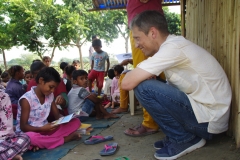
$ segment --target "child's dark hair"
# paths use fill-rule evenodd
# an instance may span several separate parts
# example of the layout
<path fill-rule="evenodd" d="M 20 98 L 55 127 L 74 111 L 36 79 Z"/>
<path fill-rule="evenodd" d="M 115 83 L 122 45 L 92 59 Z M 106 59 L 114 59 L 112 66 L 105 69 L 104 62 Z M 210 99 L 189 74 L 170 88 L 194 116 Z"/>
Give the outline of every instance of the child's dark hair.
<path fill-rule="evenodd" d="M 102 44 L 100 39 L 96 39 L 92 42 L 92 46 L 95 47 L 102 47 Z"/>
<path fill-rule="evenodd" d="M 44 56 L 42 59 L 44 61 L 47 59 L 52 59 L 48 56 Z"/>
<path fill-rule="evenodd" d="M 80 64 L 80 61 L 78 60 L 73 60 L 72 64 Z"/>
<path fill-rule="evenodd" d="M 77 77 L 80 76 L 88 75 L 88 73 L 84 70 L 75 70 L 74 72 L 73 70 L 72 76 L 73 80 L 77 80 Z"/>
<path fill-rule="evenodd" d="M 27 74 L 31 74 L 30 70 L 26 70 L 28 71 L 25 71 L 25 77 Z"/>
<path fill-rule="evenodd" d="M 115 77 L 114 70 L 115 69 L 109 69 L 108 72 L 108 76 L 111 80 L 112 79 Z"/>
<path fill-rule="evenodd" d="M 39 79 L 42 78 L 44 79 L 42 80 L 46 83 L 47 82 L 53 81 L 57 83 L 60 83 L 61 79 L 60 74 L 52 67 L 47 67 L 45 68 L 40 70 L 35 79 L 37 83 L 39 83 Z"/>
<path fill-rule="evenodd" d="M 32 63 L 37 62 L 42 60 L 36 59 L 32 61 Z"/>
<path fill-rule="evenodd" d="M 22 66 L 18 65 L 13 65 L 15 66 L 11 66 L 8 70 L 9 75 L 12 77 L 14 77 L 17 71 L 18 73 L 20 71 L 24 68 Z"/>
<path fill-rule="evenodd" d="M 92 40 L 96 39 L 98 36 L 97 35 L 93 35 L 92 38 Z"/>
<path fill-rule="evenodd" d="M 67 66 L 66 66 L 64 70 L 67 75 L 70 76 L 72 75 L 73 71 L 77 70 L 76 69 L 74 66 L 70 65 L 69 65 Z"/>
<path fill-rule="evenodd" d="M 124 67 L 120 65 L 116 65 L 114 68 L 114 72 L 115 71 L 119 74 L 121 74 L 123 72 L 124 68 Z"/>
<path fill-rule="evenodd" d="M 2 73 L 2 69 L 0 67 L 0 76 Z"/>
<path fill-rule="evenodd" d="M 33 74 L 35 74 L 40 70 L 45 67 L 46 67 L 43 62 L 39 61 L 36 61 L 32 63 L 30 67 L 30 72 Z"/>
<path fill-rule="evenodd" d="M 1 74 L 1 78 L 7 78 L 8 76 L 9 75 L 7 71 L 5 71 Z"/>
<path fill-rule="evenodd" d="M 69 65 L 68 64 L 67 62 L 61 62 L 60 64 L 60 68 L 63 72 L 65 68 L 65 67 Z"/>

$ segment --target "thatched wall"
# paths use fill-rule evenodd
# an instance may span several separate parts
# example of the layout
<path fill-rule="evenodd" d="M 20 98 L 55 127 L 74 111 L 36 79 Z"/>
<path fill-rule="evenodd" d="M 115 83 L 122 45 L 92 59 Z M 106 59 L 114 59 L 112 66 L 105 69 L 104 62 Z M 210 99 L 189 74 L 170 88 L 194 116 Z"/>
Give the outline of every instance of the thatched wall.
<path fill-rule="evenodd" d="M 210 52 L 217 59 L 224 69 L 229 79 L 232 89 L 233 94 L 232 98 L 231 113 L 230 121 L 229 134 L 234 136 L 236 140 L 237 147 L 240 147 L 240 82 L 239 61 L 240 45 L 240 0 L 186 0 L 186 31 L 185 29 L 186 38 L 196 43 L 204 48 Z"/>

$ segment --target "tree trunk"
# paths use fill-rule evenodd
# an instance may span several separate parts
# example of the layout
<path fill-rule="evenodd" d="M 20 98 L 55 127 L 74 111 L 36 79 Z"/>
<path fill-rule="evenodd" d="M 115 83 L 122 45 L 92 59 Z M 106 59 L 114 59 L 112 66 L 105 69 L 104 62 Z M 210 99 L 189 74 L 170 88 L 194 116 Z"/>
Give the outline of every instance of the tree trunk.
<path fill-rule="evenodd" d="M 80 59 L 81 69 L 83 69 L 83 63 L 82 56 L 81 45 L 77 45 L 79 52 Z"/>
<path fill-rule="evenodd" d="M 52 52 L 51 57 L 51 61 L 52 63 L 52 59 L 53 59 L 56 47 L 57 46 L 54 46 Z"/>
<path fill-rule="evenodd" d="M 7 69 L 7 65 L 6 61 L 5 52 L 3 48 L 2 50 L 3 58 L 5 69 L 6 71 Z"/>

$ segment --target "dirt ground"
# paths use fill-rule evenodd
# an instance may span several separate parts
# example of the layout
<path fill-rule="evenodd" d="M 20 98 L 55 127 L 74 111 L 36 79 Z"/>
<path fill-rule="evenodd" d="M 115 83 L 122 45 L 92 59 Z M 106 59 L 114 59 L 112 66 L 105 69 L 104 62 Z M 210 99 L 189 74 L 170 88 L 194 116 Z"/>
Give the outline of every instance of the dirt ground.
<path fill-rule="evenodd" d="M 99 134 L 104 136 L 108 135 L 112 135 L 114 138 L 114 140 L 103 143 L 92 145 L 86 145 L 82 143 L 73 149 L 64 157 L 60 160 L 113 160 L 119 157 L 125 156 L 132 160 L 155 160 L 154 156 L 155 150 L 153 147 L 153 143 L 165 137 L 165 136 L 161 130 L 158 133 L 142 137 L 131 137 L 127 136 L 122 132 L 126 129 L 142 122 L 142 111 L 143 110 L 139 109 L 134 116 L 127 114 L 123 115 L 120 120 Z M 236 149 L 234 139 L 223 134 L 214 136 L 213 140 L 207 142 L 205 146 L 178 159 L 181 160 L 240 160 L 240 149 Z M 114 155 L 108 156 L 100 156 L 99 153 L 104 147 L 104 143 L 105 144 L 109 142 L 117 142 L 119 146 L 118 150 Z"/>

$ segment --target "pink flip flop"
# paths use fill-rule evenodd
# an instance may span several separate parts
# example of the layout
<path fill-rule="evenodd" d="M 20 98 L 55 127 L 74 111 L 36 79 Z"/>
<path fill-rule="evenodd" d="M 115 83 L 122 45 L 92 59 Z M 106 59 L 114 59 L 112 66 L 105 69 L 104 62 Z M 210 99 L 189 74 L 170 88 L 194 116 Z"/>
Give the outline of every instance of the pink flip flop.
<path fill-rule="evenodd" d="M 106 144 L 104 149 L 99 152 L 100 155 L 102 156 L 106 156 L 114 154 L 117 150 L 118 146 L 118 143 L 114 142 L 112 143 Z"/>
<path fill-rule="evenodd" d="M 113 139 L 113 136 L 109 135 L 110 136 L 104 136 L 106 137 L 100 136 L 91 136 L 90 139 L 84 141 L 85 144 L 90 145 L 99 143 L 111 140 Z"/>

